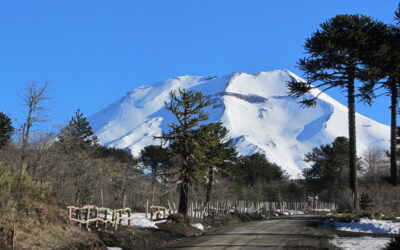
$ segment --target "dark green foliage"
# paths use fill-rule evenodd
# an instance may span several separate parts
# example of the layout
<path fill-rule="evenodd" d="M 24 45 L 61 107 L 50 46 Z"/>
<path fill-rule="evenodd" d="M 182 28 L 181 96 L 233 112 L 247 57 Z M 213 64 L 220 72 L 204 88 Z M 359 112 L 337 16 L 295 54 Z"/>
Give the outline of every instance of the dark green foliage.
<path fill-rule="evenodd" d="M 236 160 L 237 154 L 236 150 L 233 146 L 232 139 L 228 135 L 228 130 L 219 122 L 203 127 L 203 142 L 201 143 L 204 147 L 206 149 L 205 156 L 203 163 L 207 172 L 206 175 L 206 202 L 210 201 L 211 199 L 212 186 L 215 178 L 215 174 L 222 171 L 228 171 L 233 162 Z"/>
<path fill-rule="evenodd" d="M 142 149 L 140 154 L 139 161 L 146 167 L 150 167 L 151 171 L 151 182 L 154 190 L 157 183 L 157 178 L 161 178 L 165 179 L 167 170 L 172 167 L 172 161 L 170 155 L 169 149 L 163 147 L 159 145 L 150 145 Z"/>
<path fill-rule="evenodd" d="M 288 177 L 285 171 L 284 171 L 277 165 L 268 161 L 264 154 L 258 153 L 240 157 L 235 165 L 232 166 L 230 177 L 235 185 L 234 187 L 239 191 L 245 189 L 250 189 L 253 194 L 251 198 L 257 200 L 264 200 L 277 201 L 281 200 L 281 190 L 283 182 L 287 181 Z"/>
<path fill-rule="evenodd" d="M 290 180 L 284 185 L 283 192 L 284 200 L 287 201 L 303 201 L 306 196 L 305 190 L 304 179 L 299 179 L 295 180 Z"/>
<path fill-rule="evenodd" d="M 309 195 L 315 196 L 316 195 L 320 196 L 323 200 L 334 202 L 342 202 L 338 196 L 345 189 L 348 178 L 348 167 L 349 163 L 348 150 L 348 146 L 349 142 L 347 138 L 343 137 L 339 137 L 331 144 L 322 145 L 313 149 L 312 152 L 306 154 L 304 160 L 305 161 L 311 164 L 311 168 L 307 168 L 303 170 L 303 175 L 305 179 L 306 188 Z"/>
<path fill-rule="evenodd" d="M 170 130 L 168 133 L 163 132 L 162 136 L 156 138 L 160 139 L 164 142 L 168 142 L 174 159 L 178 166 L 179 170 L 177 175 L 178 179 L 180 196 L 178 212 L 183 214 L 187 214 L 189 197 L 189 185 L 197 183 L 201 175 L 201 160 L 205 156 L 204 152 L 205 148 L 203 146 L 205 142 L 203 136 L 204 131 L 208 131 L 207 126 L 200 124 L 209 118 L 208 114 L 204 111 L 205 107 L 209 106 L 213 103 L 200 92 L 192 90 L 179 89 L 178 94 L 172 90 L 170 93 L 171 101 L 165 104 L 165 108 L 173 113 L 177 122 L 169 124 Z"/>
<path fill-rule="evenodd" d="M 362 100 L 369 104 L 371 104 L 376 97 L 383 95 L 388 95 L 391 99 L 390 112 L 391 110 L 391 120 L 390 165 L 390 171 L 391 181 L 393 185 L 397 184 L 396 134 L 398 107 L 398 102 L 400 90 L 400 43 L 398 42 L 400 38 L 400 27 L 388 26 L 375 35 L 375 39 L 380 41 L 381 45 L 378 49 L 369 51 L 363 59 L 369 73 L 364 80 L 366 82 L 360 89 Z"/>
<path fill-rule="evenodd" d="M 366 210 L 370 208 L 372 204 L 370 203 L 372 203 L 372 199 L 370 197 L 367 193 L 362 193 L 360 197 L 359 202 L 360 204 L 359 205 L 361 209 Z"/>
<path fill-rule="evenodd" d="M 396 250 L 400 249 L 400 236 L 394 238 L 382 249 L 385 250 Z"/>
<path fill-rule="evenodd" d="M 372 20 L 370 17 L 359 15 L 339 15 L 321 24 L 321 29 L 313 33 L 311 37 L 306 40 L 305 49 L 308 57 L 299 60 L 298 64 L 300 68 L 306 76 L 307 82 L 300 82 L 293 78 L 288 84 L 291 96 L 296 97 L 300 97 L 310 93 L 314 88 L 318 88 L 322 91 L 316 95 L 307 95 L 300 103 L 304 106 L 309 107 L 315 106 L 319 94 L 331 88 L 339 88 L 345 90 L 347 94 L 349 123 L 349 166 L 350 172 L 349 176 L 350 188 L 353 194 L 353 209 L 357 209 L 358 205 L 357 198 L 356 157 L 356 141 L 355 108 L 355 81 L 364 79 L 368 72 L 363 62 L 364 57 L 371 51 L 381 47 L 380 40 L 375 38 L 387 27 L 383 23 Z"/>
<path fill-rule="evenodd" d="M 5 145 L 9 142 L 14 131 L 11 120 L 7 115 L 1 112 L 0 113 L 0 148 Z"/>
<path fill-rule="evenodd" d="M 303 71 L 307 78 L 307 82 L 300 82 L 293 78 L 288 84 L 291 96 L 297 97 L 301 97 L 308 93 L 313 89 L 318 88 L 322 88 L 322 92 L 334 87 L 338 87 L 347 90 L 349 84 L 356 79 L 361 79 L 368 73 L 360 63 L 360 59 L 365 57 L 364 53 L 374 47 L 379 47 L 380 42 L 374 39 L 376 35 L 371 35 L 378 33 L 386 28 L 384 24 L 373 20 L 367 16 L 357 15 L 339 15 L 320 25 L 321 29 L 313 33 L 311 37 L 307 39 L 304 46 L 308 57 L 300 59 L 298 62 L 299 68 Z M 306 106 L 314 106 L 318 96 L 313 96 L 309 95 L 300 102 Z M 317 82 L 314 86 L 310 84 Z"/>
<path fill-rule="evenodd" d="M 397 10 L 395 12 L 395 19 L 397 22 L 397 24 L 400 24 L 400 5 L 399 3 Z"/>
<path fill-rule="evenodd" d="M 111 147 L 106 147 L 101 145 L 97 145 L 94 150 L 93 154 L 95 158 L 106 158 L 111 157 L 114 161 L 122 163 L 135 164 L 136 162 L 131 153 L 125 150 Z"/>
<path fill-rule="evenodd" d="M 141 151 L 139 159 L 141 163 L 145 166 L 151 167 L 153 172 L 158 172 L 159 168 L 167 167 L 171 164 L 170 153 L 168 149 L 163 147 L 159 145 L 151 145 L 144 147 Z"/>
<path fill-rule="evenodd" d="M 241 184 L 248 186 L 254 186 L 258 182 L 269 182 L 273 180 L 280 180 L 286 178 L 286 174 L 279 166 L 274 163 L 270 163 L 267 158 L 263 154 L 259 153 L 254 154 L 240 157 L 238 162 L 236 172 L 237 170 L 237 176 L 240 176 L 240 180 Z"/>
<path fill-rule="evenodd" d="M 96 145 L 98 142 L 97 136 L 94 133 L 91 126 L 86 117 L 85 118 L 79 108 L 75 113 L 75 116 L 72 117 L 68 124 L 61 132 L 58 138 L 61 145 L 63 145 L 66 150 L 75 149 L 80 149 L 87 148 L 90 146 Z"/>

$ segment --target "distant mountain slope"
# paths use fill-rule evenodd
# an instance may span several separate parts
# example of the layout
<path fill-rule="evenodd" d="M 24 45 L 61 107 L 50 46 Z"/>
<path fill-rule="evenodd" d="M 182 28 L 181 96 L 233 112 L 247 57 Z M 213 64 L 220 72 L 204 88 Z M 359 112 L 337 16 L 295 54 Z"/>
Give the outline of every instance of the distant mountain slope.
<path fill-rule="evenodd" d="M 235 73 L 220 77 L 183 76 L 136 88 L 120 100 L 101 110 L 89 118 L 92 125 L 102 144 L 119 148 L 129 149 L 134 155 L 138 155 L 141 149 L 147 145 L 160 143 L 153 140 L 153 136 L 160 135 L 162 130 L 168 130 L 168 125 L 174 118 L 171 113 L 163 109 L 164 101 L 169 100 L 169 91 L 181 88 L 194 89 L 202 92 L 214 100 L 215 104 L 207 109 L 210 115 L 210 122 L 220 121 L 228 128 L 238 150 L 243 155 L 259 152 L 265 153 L 269 160 L 281 166 L 293 177 L 297 177 L 306 165 L 302 160 L 305 153 L 310 152 L 312 148 L 321 144 L 330 143 L 338 136 L 348 136 L 347 127 L 347 107 L 325 94 L 320 94 L 315 108 L 303 108 L 296 102 L 300 101 L 287 95 L 286 81 L 292 76 L 300 80 L 302 79 L 287 70 L 278 70 L 269 72 L 261 72 L 257 74 Z M 371 147 L 380 147 L 385 149 L 389 147 L 389 126 L 379 123 L 360 114 L 356 114 L 357 130 L 357 148 L 359 154 Z"/>

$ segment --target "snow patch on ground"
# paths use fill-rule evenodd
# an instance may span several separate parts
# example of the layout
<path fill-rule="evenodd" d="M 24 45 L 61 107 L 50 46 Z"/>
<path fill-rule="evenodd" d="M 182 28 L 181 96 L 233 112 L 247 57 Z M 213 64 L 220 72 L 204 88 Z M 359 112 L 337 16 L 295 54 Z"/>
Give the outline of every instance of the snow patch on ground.
<path fill-rule="evenodd" d="M 302 211 L 293 210 L 289 210 L 289 214 L 292 215 L 304 215 L 304 212 Z"/>
<path fill-rule="evenodd" d="M 330 223 L 327 219 L 325 222 L 326 225 L 333 227 L 338 230 L 344 231 L 361 232 L 369 233 L 392 234 L 400 234 L 400 222 L 384 221 L 380 220 L 376 220 L 363 218 L 359 221 L 353 221 L 348 223 L 336 221 Z"/>
<path fill-rule="evenodd" d="M 146 214 L 144 213 L 133 213 L 132 215 L 131 226 L 135 227 L 146 228 L 158 228 L 155 224 L 163 222 L 167 221 L 165 220 L 150 221 L 150 217 L 146 218 Z M 123 220 L 122 223 L 122 225 L 126 226 L 128 225 L 128 221 L 127 220 Z M 128 217 L 128 215 L 127 214 L 123 214 L 122 217 L 123 219 Z M 111 220 L 112 219 L 112 215 L 108 215 L 107 218 Z"/>
<path fill-rule="evenodd" d="M 369 237 L 338 237 L 331 240 L 330 241 L 331 244 L 333 244 L 342 250 L 371 250 L 382 249 L 386 244 L 390 242 L 391 238 L 377 238 L 371 237 L 367 236 Z"/>
<path fill-rule="evenodd" d="M 107 250 L 124 250 L 122 248 L 116 247 L 107 247 Z"/>
<path fill-rule="evenodd" d="M 195 223 L 190 225 L 192 226 L 199 229 L 199 230 L 204 231 L 204 225 L 200 223 Z"/>

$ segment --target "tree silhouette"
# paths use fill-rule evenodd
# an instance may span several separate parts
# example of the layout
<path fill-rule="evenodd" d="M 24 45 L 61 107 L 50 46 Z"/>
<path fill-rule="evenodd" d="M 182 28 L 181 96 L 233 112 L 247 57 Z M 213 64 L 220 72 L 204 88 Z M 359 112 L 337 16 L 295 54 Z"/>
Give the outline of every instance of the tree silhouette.
<path fill-rule="evenodd" d="M 391 113 L 390 152 L 390 178 L 393 185 L 397 185 L 398 179 L 397 175 L 396 132 L 397 126 L 398 104 L 400 89 L 400 27 L 391 26 L 387 26 L 386 30 L 382 30 L 379 34 L 376 34 L 377 39 L 381 42 L 382 46 L 377 50 L 364 54 L 366 55 L 364 59 L 369 74 L 367 74 L 364 80 L 366 83 L 360 89 L 361 96 L 365 103 L 371 104 L 375 98 L 382 95 L 386 95 L 390 96 L 391 103 L 390 107 Z M 376 94 L 380 90 L 384 90 L 383 93 Z M 399 9 L 395 15 L 400 15 Z"/>
<path fill-rule="evenodd" d="M 300 97 L 317 89 L 321 88 L 320 92 L 315 95 L 307 95 L 300 103 L 306 107 L 310 107 L 315 106 L 319 95 L 323 92 L 333 88 L 339 88 L 343 90 L 347 93 L 348 110 L 349 152 L 350 188 L 353 195 L 353 209 L 358 210 L 357 191 L 356 166 L 356 132 L 355 109 L 355 84 L 356 80 L 363 79 L 367 73 L 361 60 L 365 52 L 380 46 L 380 41 L 374 38 L 374 34 L 378 34 L 385 26 L 383 23 L 373 20 L 369 17 L 360 15 L 339 15 L 320 25 L 321 29 L 313 33 L 311 37 L 307 39 L 304 47 L 308 56 L 298 61 L 299 68 L 303 71 L 306 76 L 307 82 L 299 81 L 293 78 L 288 82 L 288 86 L 291 96 L 296 97 Z M 317 83 L 313 87 L 312 83 Z"/>

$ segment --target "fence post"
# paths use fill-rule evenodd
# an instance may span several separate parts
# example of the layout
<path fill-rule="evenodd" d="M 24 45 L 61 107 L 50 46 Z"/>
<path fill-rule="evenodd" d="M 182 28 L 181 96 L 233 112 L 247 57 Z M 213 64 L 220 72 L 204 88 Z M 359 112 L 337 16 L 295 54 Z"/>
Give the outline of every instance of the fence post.
<path fill-rule="evenodd" d="M 146 204 L 145 215 L 146 220 L 148 217 L 148 200 L 146 200 Z"/>

